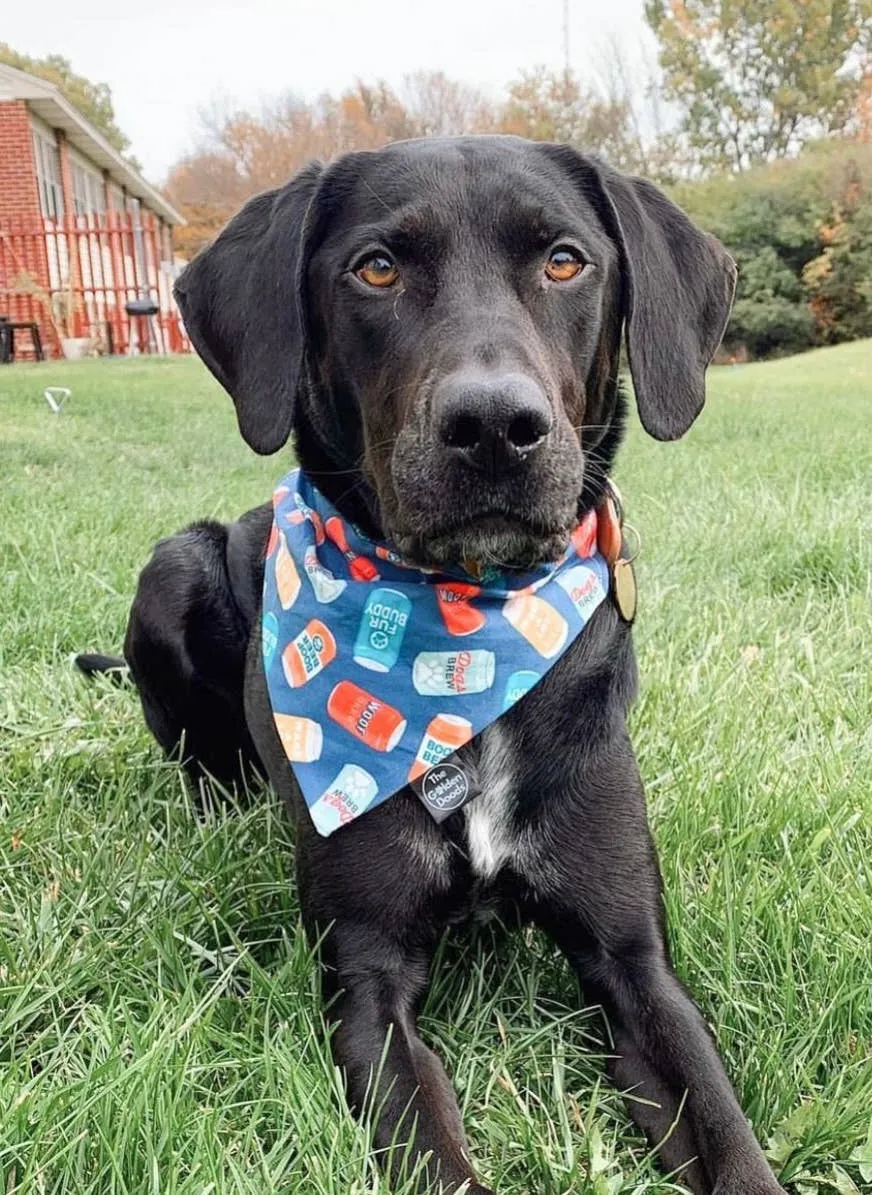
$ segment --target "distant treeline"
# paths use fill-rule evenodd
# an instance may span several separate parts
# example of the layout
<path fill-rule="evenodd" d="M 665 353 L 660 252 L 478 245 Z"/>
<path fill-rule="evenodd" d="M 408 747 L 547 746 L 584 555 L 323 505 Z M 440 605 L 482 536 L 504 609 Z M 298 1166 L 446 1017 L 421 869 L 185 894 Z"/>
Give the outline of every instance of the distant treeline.
<path fill-rule="evenodd" d="M 405 137 L 477 132 L 515 133 L 535 139 L 564 141 L 600 155 L 618 168 L 653 177 L 706 229 L 718 236 L 736 257 L 740 271 L 736 305 L 723 347 L 727 357 L 760 357 L 872 335 L 872 146 L 870 125 L 808 142 L 773 161 L 740 169 L 723 167 L 705 177 L 698 163 L 681 159 L 681 144 L 666 134 L 652 141 L 641 137 L 630 100 L 616 87 L 609 98 L 586 92 L 574 77 L 540 71 L 523 77 L 510 87 L 507 101 L 498 105 L 440 74 L 411 78 L 402 97 L 386 86 L 358 86 L 336 97 L 326 95 L 314 104 L 286 96 L 269 112 L 228 114 L 212 122 L 206 147 L 175 164 L 166 189 L 189 223 L 176 233 L 177 250 L 189 257 L 210 240 L 249 196 L 282 183 L 311 158 L 328 160 L 350 149 L 372 149 Z"/>
<path fill-rule="evenodd" d="M 288 92 L 259 111 L 214 111 L 205 118 L 199 149 L 173 164 L 164 189 L 188 222 L 176 232 L 176 249 L 187 258 L 209 241 L 248 197 L 282 183 L 307 162 L 410 137 L 506 132 L 538 140 L 564 142 L 600 156 L 616 168 L 656 180 L 734 253 L 740 268 L 738 296 L 723 350 L 729 357 L 763 356 L 872 335 L 872 0 L 645 0 L 642 13 L 657 42 L 657 61 L 631 65 L 615 40 L 591 53 L 595 76 L 587 80 L 552 65 L 519 74 L 498 98 L 434 71 L 409 75 L 399 87 L 359 81 L 342 92 L 307 99 Z M 123 153 L 129 142 L 116 124 L 110 89 L 77 74 L 69 61 L 57 54 L 35 60 L 0 42 L 0 60 L 50 79 Z"/>

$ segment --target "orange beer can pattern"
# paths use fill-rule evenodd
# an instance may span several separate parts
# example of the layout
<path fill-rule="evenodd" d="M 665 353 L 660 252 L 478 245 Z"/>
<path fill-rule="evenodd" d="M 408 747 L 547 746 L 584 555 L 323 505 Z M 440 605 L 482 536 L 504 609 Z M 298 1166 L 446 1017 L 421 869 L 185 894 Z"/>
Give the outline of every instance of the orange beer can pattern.
<path fill-rule="evenodd" d="M 331 834 L 409 785 L 436 819 L 447 815 L 441 785 L 466 770 L 466 744 L 528 694 L 584 628 L 615 582 L 602 552 L 598 511 L 589 512 L 575 527 L 560 559 L 522 572 L 459 560 L 457 569 L 428 571 L 401 557 L 393 543 L 373 541 L 362 528 L 340 514 L 302 471 L 293 471 L 279 489 L 265 565 L 261 642 L 263 662 L 277 732 L 319 834 Z"/>
<path fill-rule="evenodd" d="M 293 762 L 314 762 L 320 758 L 323 746 L 323 733 L 321 725 L 312 719 L 301 716 L 274 713 L 274 721 L 287 758 Z"/>
<path fill-rule="evenodd" d="M 322 671 L 336 657 L 336 644 L 333 635 L 323 622 L 313 618 L 306 626 L 285 648 L 282 655 L 282 663 L 285 677 L 290 687 L 295 688 L 301 687 Z"/>
<path fill-rule="evenodd" d="M 471 722 L 459 716 L 439 713 L 431 720 L 426 729 L 408 777 L 409 781 L 415 780 L 473 738 L 473 728 Z"/>
<path fill-rule="evenodd" d="M 288 549 L 286 540 L 284 535 L 280 533 L 278 539 L 278 553 L 276 557 L 275 570 L 276 583 L 279 601 L 283 610 L 289 610 L 297 600 L 301 586 L 301 579 L 296 564 Z"/>
<path fill-rule="evenodd" d="M 377 752 L 391 752 L 398 743 L 406 729 L 407 721 L 398 710 L 350 681 L 343 680 L 334 687 L 328 699 L 327 710 L 330 717 L 351 734 Z"/>
<path fill-rule="evenodd" d="M 472 605 L 472 599 L 481 594 L 481 587 L 473 584 L 458 582 L 448 582 L 436 586 L 436 592 L 438 607 L 447 631 L 453 636 L 463 636 L 471 634 L 479 630 L 485 625 L 487 620 L 484 612 Z"/>
<path fill-rule="evenodd" d="M 356 553 L 350 548 L 344 524 L 341 518 L 337 516 L 332 516 L 326 520 L 324 526 L 327 535 L 346 559 L 350 576 L 356 581 L 370 582 L 379 579 L 379 573 L 373 562 L 366 557 Z"/>
<path fill-rule="evenodd" d="M 566 642 L 569 630 L 567 622 L 557 609 L 544 599 L 529 593 L 521 593 L 508 598 L 503 607 L 503 614 L 508 621 L 534 648 L 543 658 L 551 658 L 559 652 Z"/>

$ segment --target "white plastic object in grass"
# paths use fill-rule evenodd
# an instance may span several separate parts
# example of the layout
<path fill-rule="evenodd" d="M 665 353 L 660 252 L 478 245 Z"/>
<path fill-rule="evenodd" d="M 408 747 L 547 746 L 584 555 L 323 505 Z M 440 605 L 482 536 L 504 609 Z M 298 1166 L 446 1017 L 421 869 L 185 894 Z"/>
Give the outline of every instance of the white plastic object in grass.
<path fill-rule="evenodd" d="M 53 413 L 60 414 L 63 406 L 73 393 L 70 388 L 59 386 L 49 386 L 44 389 L 44 396 L 46 401 Z"/>

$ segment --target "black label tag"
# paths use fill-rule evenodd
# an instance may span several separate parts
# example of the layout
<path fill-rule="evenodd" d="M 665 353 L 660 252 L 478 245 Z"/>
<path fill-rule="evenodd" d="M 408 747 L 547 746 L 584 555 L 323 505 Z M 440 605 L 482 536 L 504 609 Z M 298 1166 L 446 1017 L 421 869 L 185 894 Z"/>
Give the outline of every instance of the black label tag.
<path fill-rule="evenodd" d="M 476 777 L 471 766 L 465 762 L 461 764 L 454 756 L 434 766 L 421 778 L 410 782 L 410 786 L 435 820 L 440 823 L 480 793 Z"/>

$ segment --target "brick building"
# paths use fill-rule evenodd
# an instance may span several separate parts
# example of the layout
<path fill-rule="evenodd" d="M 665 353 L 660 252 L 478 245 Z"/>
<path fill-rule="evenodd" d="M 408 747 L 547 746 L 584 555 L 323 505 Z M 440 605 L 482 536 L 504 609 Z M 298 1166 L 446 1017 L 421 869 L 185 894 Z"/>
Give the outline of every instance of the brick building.
<path fill-rule="evenodd" d="M 168 201 L 137 172 L 52 84 L 0 63 L 0 317 L 38 323 L 46 355 L 60 355 L 63 341 L 77 340 L 103 352 L 186 351 L 189 346 L 171 293 L 175 270 L 171 231 L 184 220 Z M 152 320 L 128 316 L 127 303 L 149 299 L 159 308 Z M 28 356 L 29 337 L 19 336 L 20 355 Z"/>

